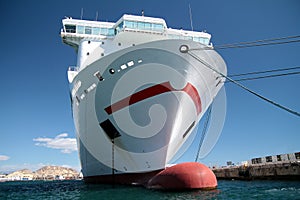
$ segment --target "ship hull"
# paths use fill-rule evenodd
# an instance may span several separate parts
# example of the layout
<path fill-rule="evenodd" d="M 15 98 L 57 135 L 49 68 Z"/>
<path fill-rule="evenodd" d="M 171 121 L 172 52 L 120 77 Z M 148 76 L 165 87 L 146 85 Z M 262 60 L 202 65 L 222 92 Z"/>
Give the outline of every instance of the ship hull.
<path fill-rule="evenodd" d="M 185 52 L 181 52 L 180 48 L 185 45 L 192 49 L 205 47 L 200 44 L 192 41 L 180 40 L 162 40 L 133 46 L 102 57 L 95 52 L 90 55 L 94 59 L 98 56 L 97 60 L 78 73 L 71 84 L 73 116 L 77 135 L 78 146 L 84 179 L 88 182 L 95 182 L 110 183 L 114 182 L 130 184 L 142 184 L 166 168 L 168 164 L 178 155 L 178 151 L 191 135 L 199 121 L 223 85 L 220 76 Z M 194 51 L 198 57 L 222 73 L 226 75 L 226 66 L 222 58 L 213 50 L 204 51 Z"/>
<path fill-rule="evenodd" d="M 108 175 L 104 175 L 90 176 L 84 178 L 84 181 L 89 184 L 118 184 L 127 185 L 142 186 L 147 187 L 149 181 L 163 170 L 158 170 L 154 171 L 141 173 L 127 173 L 112 175 L 113 174 Z"/>
<path fill-rule="evenodd" d="M 171 166 L 165 169 L 142 173 L 127 173 L 114 175 L 110 175 L 90 176 L 84 179 L 86 183 L 97 184 L 118 184 L 139 186 L 143 186 L 147 188 L 155 189 L 172 190 L 180 190 L 203 189 L 208 190 L 217 188 L 217 180 L 215 175 L 211 169 L 204 165 L 199 163 L 193 162 L 188 162 L 186 163 L 182 163 Z"/>

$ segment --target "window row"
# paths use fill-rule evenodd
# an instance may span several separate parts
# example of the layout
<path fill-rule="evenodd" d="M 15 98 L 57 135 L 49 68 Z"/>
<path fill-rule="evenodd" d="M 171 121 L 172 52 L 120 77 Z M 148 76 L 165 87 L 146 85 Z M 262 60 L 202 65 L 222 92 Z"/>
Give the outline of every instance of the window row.
<path fill-rule="evenodd" d="M 153 23 L 147 22 L 131 21 L 127 21 L 127 20 L 120 23 L 117 28 L 117 32 L 118 32 L 124 28 L 128 28 L 132 29 L 141 30 L 155 31 L 162 32 L 164 31 L 164 25 L 162 24 Z"/>
<path fill-rule="evenodd" d="M 94 27 L 89 26 L 73 25 L 65 25 L 65 28 L 66 32 L 71 33 L 85 34 L 94 35 L 98 35 L 113 36 L 114 34 L 114 29 L 112 28 Z"/>
<path fill-rule="evenodd" d="M 76 33 L 81 34 L 96 35 L 113 36 L 117 34 L 125 28 L 129 28 L 139 30 L 145 30 L 163 32 L 164 28 L 163 24 L 159 24 L 144 22 L 128 21 L 124 21 L 117 26 L 115 30 L 112 28 L 95 27 L 78 25 L 65 25 L 65 31 L 68 33 Z M 199 37 L 186 36 L 174 34 L 170 34 L 167 36 L 171 39 L 176 39 L 193 40 L 193 41 L 208 45 L 209 43 L 209 38 Z"/>
<path fill-rule="evenodd" d="M 189 40 L 193 40 L 193 41 L 208 45 L 209 44 L 209 40 L 208 38 L 198 37 L 186 36 L 171 34 L 170 34 L 167 36 L 171 39 L 180 39 Z"/>

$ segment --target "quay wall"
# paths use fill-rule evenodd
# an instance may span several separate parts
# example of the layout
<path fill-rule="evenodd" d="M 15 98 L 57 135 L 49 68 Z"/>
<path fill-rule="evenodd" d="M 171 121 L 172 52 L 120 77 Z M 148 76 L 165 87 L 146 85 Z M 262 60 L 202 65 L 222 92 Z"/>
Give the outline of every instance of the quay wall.
<path fill-rule="evenodd" d="M 233 179 L 244 180 L 267 179 L 274 180 L 278 179 L 293 180 L 300 180 L 300 165 L 299 161 L 294 163 L 280 163 L 264 164 L 245 166 L 234 166 L 219 168 L 212 169 L 212 170 L 215 174 L 218 180 L 219 179 Z"/>

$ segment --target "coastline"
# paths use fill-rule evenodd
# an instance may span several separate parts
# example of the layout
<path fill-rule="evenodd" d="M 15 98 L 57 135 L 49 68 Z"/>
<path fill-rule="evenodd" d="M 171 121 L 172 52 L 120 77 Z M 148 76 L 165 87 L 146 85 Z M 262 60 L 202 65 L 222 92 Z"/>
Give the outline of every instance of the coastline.
<path fill-rule="evenodd" d="M 82 179 L 82 176 L 80 172 L 78 172 L 74 169 L 65 167 L 57 166 L 45 166 L 35 171 L 27 170 L 29 169 L 24 169 L 12 172 L 13 173 L 4 174 L 0 174 L 0 182 L 15 181 L 28 181 L 43 180 L 47 181 L 56 180 L 75 180 Z"/>

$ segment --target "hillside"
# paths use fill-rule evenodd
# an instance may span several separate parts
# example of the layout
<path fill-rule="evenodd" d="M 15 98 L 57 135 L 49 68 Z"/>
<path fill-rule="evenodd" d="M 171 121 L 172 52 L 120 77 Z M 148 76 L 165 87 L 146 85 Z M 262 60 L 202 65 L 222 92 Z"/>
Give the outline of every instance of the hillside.
<path fill-rule="evenodd" d="M 64 167 L 58 166 L 45 166 L 33 172 L 31 170 L 25 169 L 19 170 L 11 173 L 1 178 L 4 180 L 12 181 L 17 180 L 55 180 L 72 179 L 76 179 L 80 178 L 80 173 L 75 170 L 71 168 Z"/>

